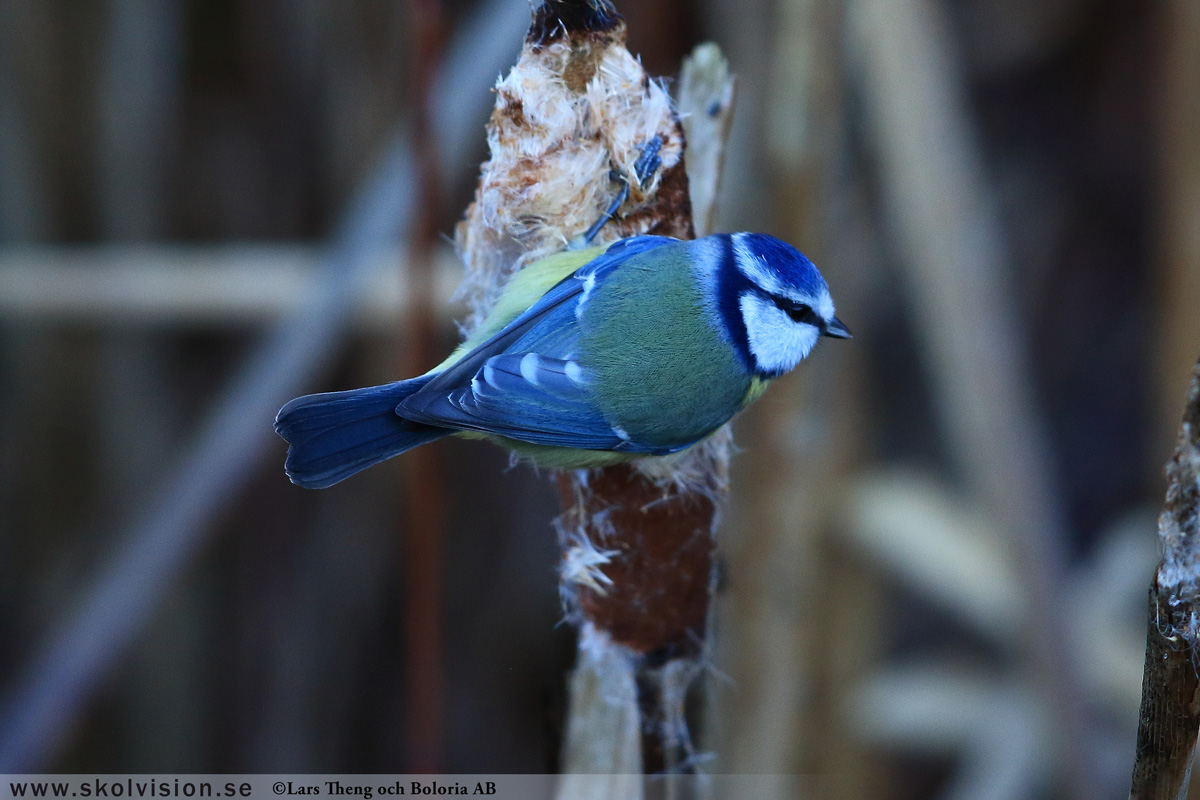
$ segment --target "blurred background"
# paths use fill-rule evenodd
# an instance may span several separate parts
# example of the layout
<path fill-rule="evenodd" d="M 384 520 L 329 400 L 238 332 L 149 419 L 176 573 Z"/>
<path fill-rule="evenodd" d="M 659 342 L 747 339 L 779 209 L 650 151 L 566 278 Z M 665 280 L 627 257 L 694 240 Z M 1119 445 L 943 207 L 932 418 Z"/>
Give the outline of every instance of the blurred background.
<path fill-rule="evenodd" d="M 575 635 L 560 622 L 553 482 L 486 444 L 439 441 L 416 466 L 393 463 L 322 492 L 288 484 L 271 416 L 292 395 L 380 383 L 433 366 L 456 340 L 451 232 L 474 191 L 494 79 L 514 62 L 529 15 L 526 0 L 0 0 L 0 770 L 77 772 L 555 772 Z M 721 533 L 724 570 L 708 695 L 695 721 L 709 771 L 805 774 L 804 784 L 779 796 L 902 798 L 1125 797 L 1132 760 L 1161 479 L 1200 339 L 1200 10 L 1189 0 L 642 0 L 623 3 L 631 50 L 668 82 L 696 43 L 717 41 L 740 81 L 716 229 L 768 231 L 794 242 L 820 264 L 855 340 L 824 345 L 738 422 L 732 505 Z"/>

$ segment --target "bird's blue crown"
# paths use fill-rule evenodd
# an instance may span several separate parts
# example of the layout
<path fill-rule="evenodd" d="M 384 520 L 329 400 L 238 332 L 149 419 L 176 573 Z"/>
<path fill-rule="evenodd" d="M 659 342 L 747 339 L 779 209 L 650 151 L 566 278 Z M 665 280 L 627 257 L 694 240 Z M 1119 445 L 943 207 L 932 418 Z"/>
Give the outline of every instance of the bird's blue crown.
<path fill-rule="evenodd" d="M 715 235 L 710 238 L 718 249 L 709 249 L 715 280 L 711 283 L 723 327 L 747 369 L 763 377 L 775 377 L 791 367 L 762 356 L 771 342 L 755 341 L 748 327 L 748 317 L 756 308 L 775 307 L 794 321 L 809 321 L 818 326 L 833 317 L 833 307 L 825 281 L 812 261 L 792 246 L 769 235 L 753 233 Z"/>
<path fill-rule="evenodd" d="M 772 236 L 756 233 L 731 234 L 731 239 L 741 243 L 745 252 L 762 263 L 779 278 L 782 285 L 803 296 L 817 297 L 828 291 L 825 281 L 812 261 L 790 244 Z"/>

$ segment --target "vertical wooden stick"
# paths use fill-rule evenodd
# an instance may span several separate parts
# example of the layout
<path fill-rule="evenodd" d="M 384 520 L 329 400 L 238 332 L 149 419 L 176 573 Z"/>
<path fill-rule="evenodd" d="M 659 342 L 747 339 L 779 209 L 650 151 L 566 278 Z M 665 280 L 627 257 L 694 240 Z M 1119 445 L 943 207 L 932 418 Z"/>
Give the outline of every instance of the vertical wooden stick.
<path fill-rule="evenodd" d="M 1176 449 L 1165 470 L 1169 486 L 1158 526 L 1163 555 L 1150 588 L 1147 643 L 1135 762 L 1130 795 L 1131 800 L 1182 800 L 1186 798 L 1194 750 L 1200 725 L 1200 590 L 1200 363 L 1192 372 L 1190 389 Z"/>
<path fill-rule="evenodd" d="M 1147 643 L 1135 762 L 1130 797 L 1139 800 L 1186 798 L 1198 726 L 1196 698 L 1200 688 L 1195 621 L 1198 610 L 1196 560 L 1200 545 L 1195 540 L 1197 525 L 1196 489 L 1198 448 L 1196 436 L 1200 402 L 1195 369 L 1174 455 L 1166 468 L 1168 492 L 1158 528 L 1164 554 L 1150 589 Z M 1162 248 L 1163 270 L 1163 345 L 1160 357 L 1161 421 L 1171 419 L 1183 385 L 1184 365 L 1194 356 L 1200 331 L 1195 305 L 1200 297 L 1200 195 L 1200 99 L 1195 88 L 1200 81 L 1200 7 L 1188 0 L 1173 0 L 1163 6 L 1165 49 L 1164 77 L 1163 156 L 1160 171 L 1163 211 Z M 1163 440 L 1167 436 L 1165 424 L 1155 428 Z"/>

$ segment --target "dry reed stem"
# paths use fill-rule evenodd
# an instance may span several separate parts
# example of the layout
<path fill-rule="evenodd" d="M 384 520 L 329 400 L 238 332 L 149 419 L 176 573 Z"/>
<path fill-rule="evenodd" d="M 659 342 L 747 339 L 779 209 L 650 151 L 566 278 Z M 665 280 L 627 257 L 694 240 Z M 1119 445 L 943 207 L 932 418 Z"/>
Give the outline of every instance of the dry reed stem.
<path fill-rule="evenodd" d="M 1169 484 L 1158 526 L 1163 555 L 1150 588 L 1147 643 L 1135 761 L 1130 800 L 1181 800 L 1186 797 L 1197 734 L 1200 729 L 1200 573 L 1200 363 L 1192 372 L 1190 389 L 1176 448 L 1164 471 Z"/>

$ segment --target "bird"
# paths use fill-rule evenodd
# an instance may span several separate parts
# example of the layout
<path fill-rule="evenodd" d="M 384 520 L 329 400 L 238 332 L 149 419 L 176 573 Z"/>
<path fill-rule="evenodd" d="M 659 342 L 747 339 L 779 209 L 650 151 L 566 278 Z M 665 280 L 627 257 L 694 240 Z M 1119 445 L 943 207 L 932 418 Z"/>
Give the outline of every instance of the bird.
<path fill-rule="evenodd" d="M 686 240 L 654 235 L 633 236 L 605 246 L 563 251 L 534 262 L 512 275 L 484 322 L 444 361 L 424 375 L 379 386 L 299 397 L 281 407 L 274 428 L 290 445 L 284 468 L 292 483 L 308 488 L 327 488 L 370 466 L 447 435 L 491 439 L 536 466 L 559 469 L 593 468 L 677 453 L 706 438 L 761 396 L 769 384 L 805 359 L 821 337 L 852 338 L 849 329 L 837 318 L 828 286 L 813 262 L 788 243 L 767 234 L 742 232 Z"/>

